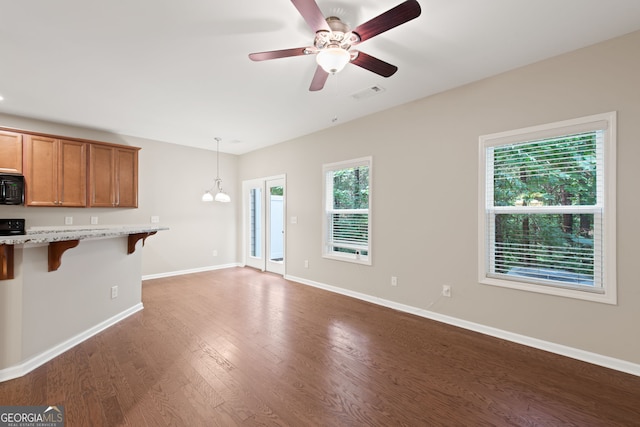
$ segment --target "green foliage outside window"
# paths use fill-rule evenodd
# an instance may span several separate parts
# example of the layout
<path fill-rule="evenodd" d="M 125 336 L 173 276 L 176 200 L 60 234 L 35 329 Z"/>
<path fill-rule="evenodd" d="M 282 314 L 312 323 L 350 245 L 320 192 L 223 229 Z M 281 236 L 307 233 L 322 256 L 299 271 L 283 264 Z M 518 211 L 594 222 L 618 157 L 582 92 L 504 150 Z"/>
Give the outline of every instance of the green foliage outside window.
<path fill-rule="evenodd" d="M 360 166 L 357 167 L 333 171 L 333 189 L 334 209 L 368 209 L 369 205 L 369 166 Z"/>
<path fill-rule="evenodd" d="M 369 209 L 369 166 L 359 166 L 333 171 L 333 209 L 340 210 Z M 366 248 L 368 244 L 368 224 L 369 218 L 367 213 L 336 213 L 333 216 L 332 224 L 333 228 L 333 239 L 334 243 L 359 246 Z M 345 247 L 335 246 L 333 250 L 337 252 L 350 253 L 359 253 L 364 256 L 368 255 L 368 249 L 356 249 L 352 247 Z"/>
<path fill-rule="evenodd" d="M 494 149 L 494 206 L 515 206 L 521 201 L 525 205 L 534 200 L 538 200 L 549 206 L 572 205 L 596 205 L 596 136 L 594 132 L 557 140 L 523 144 L 513 144 Z"/>
<path fill-rule="evenodd" d="M 597 204 L 597 132 L 592 132 L 557 139 L 513 144 L 493 148 L 493 206 L 535 207 L 542 206 L 592 206 Z M 532 209 L 525 213 L 500 213 L 495 215 L 495 273 L 508 273 L 516 269 L 528 268 L 532 269 L 549 268 L 574 273 L 576 277 L 593 276 L 593 239 L 595 215 L 591 213 L 580 213 L 542 214 Z"/>

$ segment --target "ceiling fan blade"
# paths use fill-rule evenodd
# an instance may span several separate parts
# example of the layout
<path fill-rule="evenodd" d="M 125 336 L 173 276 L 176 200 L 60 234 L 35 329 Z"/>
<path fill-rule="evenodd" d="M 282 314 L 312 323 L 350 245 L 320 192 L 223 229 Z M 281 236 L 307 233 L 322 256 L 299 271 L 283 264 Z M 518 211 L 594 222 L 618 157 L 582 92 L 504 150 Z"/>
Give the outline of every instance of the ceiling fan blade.
<path fill-rule="evenodd" d="M 399 69 L 393 65 L 372 56 L 360 51 L 350 51 L 358 54 L 351 62 L 353 64 L 384 77 L 389 77 L 395 73 Z"/>
<path fill-rule="evenodd" d="M 309 91 L 317 91 L 322 90 L 327 80 L 329 75 L 322 67 L 318 66 L 315 73 L 310 86 Z"/>
<path fill-rule="evenodd" d="M 303 48 L 294 48 L 281 50 L 261 52 L 249 54 L 249 58 L 254 61 L 261 61 L 282 58 L 296 56 L 300 56 L 305 55 L 306 46 Z"/>
<path fill-rule="evenodd" d="M 332 31 L 331 30 L 324 16 L 315 0 L 291 0 L 292 2 L 314 33 L 320 30 Z"/>
<path fill-rule="evenodd" d="M 419 3 L 415 0 L 407 0 L 397 6 L 358 26 L 352 31 L 360 36 L 360 42 L 364 41 L 395 27 L 407 22 L 420 16 L 421 10 Z"/>

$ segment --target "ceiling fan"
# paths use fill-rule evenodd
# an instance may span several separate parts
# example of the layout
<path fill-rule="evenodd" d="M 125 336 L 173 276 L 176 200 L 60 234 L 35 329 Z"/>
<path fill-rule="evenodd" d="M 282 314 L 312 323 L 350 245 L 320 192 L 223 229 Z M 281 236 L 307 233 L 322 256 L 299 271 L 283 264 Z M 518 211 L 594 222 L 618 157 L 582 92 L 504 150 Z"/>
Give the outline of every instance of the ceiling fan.
<path fill-rule="evenodd" d="M 322 89 L 328 77 L 329 73 L 334 74 L 342 70 L 348 62 L 385 77 L 389 77 L 397 71 L 397 67 L 363 52 L 350 49 L 354 46 L 386 31 L 418 17 L 421 13 L 421 8 L 416 0 L 408 0 L 351 30 L 340 18 L 333 16 L 325 18 L 315 0 L 291 0 L 308 25 L 315 33 L 313 46 L 255 53 L 250 54 L 249 58 L 254 61 L 261 61 L 289 57 L 315 54 L 318 65 L 310 86 L 309 91 L 317 91 Z"/>

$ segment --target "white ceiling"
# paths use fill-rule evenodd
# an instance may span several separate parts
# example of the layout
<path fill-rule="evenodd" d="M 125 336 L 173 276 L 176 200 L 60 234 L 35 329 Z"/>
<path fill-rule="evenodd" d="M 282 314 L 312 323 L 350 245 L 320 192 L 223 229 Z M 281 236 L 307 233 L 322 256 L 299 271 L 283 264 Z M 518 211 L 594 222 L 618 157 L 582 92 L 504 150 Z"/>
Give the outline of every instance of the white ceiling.
<path fill-rule="evenodd" d="M 248 53 L 313 45 L 313 34 L 290 0 L 0 0 L 0 81 L 0 112 L 82 126 L 179 144 L 215 149 L 214 137 L 220 136 L 222 152 L 240 154 L 320 130 L 341 123 L 521 66 L 640 29 L 640 0 L 420 0 L 422 16 L 359 45 L 358 49 L 398 66 L 400 70 L 388 80 L 351 64 L 335 76 L 330 76 L 322 92 L 307 91 L 316 66 L 314 57 L 303 56 L 260 62 L 249 61 Z M 399 4 L 402 0 L 317 0 L 325 16 L 337 15 L 354 27 Z M 351 95 L 373 86 L 380 86 L 387 90 L 370 98 L 355 100 Z"/>

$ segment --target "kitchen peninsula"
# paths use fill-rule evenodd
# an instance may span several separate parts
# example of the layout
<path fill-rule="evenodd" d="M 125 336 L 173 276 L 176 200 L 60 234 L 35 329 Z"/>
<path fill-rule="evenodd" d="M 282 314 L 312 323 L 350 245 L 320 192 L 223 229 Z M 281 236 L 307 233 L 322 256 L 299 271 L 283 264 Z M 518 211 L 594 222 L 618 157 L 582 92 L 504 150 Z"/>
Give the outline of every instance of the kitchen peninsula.
<path fill-rule="evenodd" d="M 142 309 L 141 294 L 142 247 L 146 238 L 169 228 L 152 225 L 87 226 L 81 227 L 39 227 L 29 229 L 25 235 L 0 236 L 0 315 L 4 318 L 0 324 L 0 381 L 21 376 L 93 335 Z"/>

